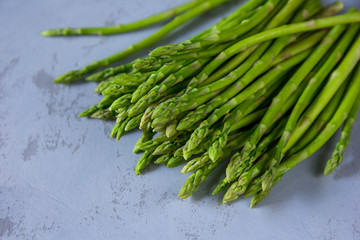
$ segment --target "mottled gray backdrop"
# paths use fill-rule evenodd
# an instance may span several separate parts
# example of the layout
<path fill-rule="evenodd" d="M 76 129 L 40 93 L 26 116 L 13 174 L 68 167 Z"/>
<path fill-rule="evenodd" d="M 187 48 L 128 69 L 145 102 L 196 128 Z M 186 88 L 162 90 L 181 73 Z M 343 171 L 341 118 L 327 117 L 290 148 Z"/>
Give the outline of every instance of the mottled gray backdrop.
<path fill-rule="evenodd" d="M 248 208 L 249 199 L 241 200 L 225 206 L 221 206 L 221 196 L 210 196 L 211 190 L 221 176 L 221 171 L 216 172 L 193 197 L 183 200 L 177 199 L 177 192 L 188 175 L 179 175 L 180 168 L 170 169 L 152 166 L 140 176 L 135 175 L 134 168 L 139 155 L 132 154 L 132 148 L 139 136 L 139 132 L 132 132 L 117 142 L 109 136 L 113 122 L 76 118 L 76 114 L 98 101 L 101 97 L 91 94 L 95 84 L 78 84 L 67 86 L 53 84 L 52 79 L 58 75 L 114 53 L 154 32 L 158 26 L 137 32 L 112 37 L 45 38 L 38 35 L 42 30 L 53 27 L 106 25 L 135 20 L 179 4 L 186 0 L 155 0 L 151 1 L 131 0 L 35 0 L 31 1 L 0 0 L 0 235 L 0 239 L 227 239 L 360 239 L 360 158 L 359 142 L 360 124 L 357 123 L 343 164 L 335 173 L 326 178 L 321 175 L 323 164 L 330 156 L 336 142 L 335 138 L 316 154 L 285 176 L 283 180 L 259 206 L 252 210 Z M 215 22 L 241 4 L 235 1 L 211 12 L 186 25 L 163 40 L 159 45 L 184 40 Z M 346 6 L 360 6 L 359 0 L 346 0 Z M 136 57 L 144 56 L 148 50 L 140 53 Z"/>

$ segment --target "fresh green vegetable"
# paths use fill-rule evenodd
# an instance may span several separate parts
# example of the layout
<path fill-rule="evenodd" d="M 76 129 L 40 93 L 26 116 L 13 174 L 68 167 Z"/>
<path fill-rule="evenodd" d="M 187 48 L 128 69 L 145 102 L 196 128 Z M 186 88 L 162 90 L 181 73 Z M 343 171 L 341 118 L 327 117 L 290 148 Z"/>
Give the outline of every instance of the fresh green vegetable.
<path fill-rule="evenodd" d="M 78 116 L 96 118 L 104 120 L 116 120 L 110 135 L 119 139 L 128 131 L 139 127 L 143 133 L 133 149 L 134 153 L 144 152 L 136 166 L 136 174 L 140 174 L 150 163 L 161 164 L 171 168 L 184 164 L 181 173 L 192 173 L 180 189 L 179 198 L 190 197 L 212 173 L 215 169 L 223 167 L 225 176 L 213 190 L 213 195 L 225 191 L 223 203 L 235 200 L 242 194 L 246 197 L 252 196 L 250 207 L 255 206 L 270 193 L 272 187 L 278 183 L 284 174 L 322 147 L 340 126 L 344 124 L 340 139 L 331 159 L 327 162 L 324 175 L 333 172 L 342 161 L 360 105 L 360 12 L 354 9 L 345 14 L 334 16 L 344 7 L 340 1 L 324 7 L 319 0 L 250 0 L 229 16 L 190 39 L 183 42 L 158 47 L 150 52 L 149 56 L 137 59 L 127 64 L 106 68 L 96 72 L 100 67 L 105 67 L 140 49 L 150 45 L 178 26 L 198 15 L 227 1 L 225 0 L 196 0 L 175 8 L 174 13 L 177 17 L 156 33 L 125 51 L 76 71 L 57 78 L 56 82 L 68 83 L 81 78 L 86 74 L 94 72 L 86 80 L 99 82 L 94 92 L 103 95 L 103 100 L 83 112 Z M 105 34 L 131 30 L 143 27 L 170 17 L 167 11 L 125 26 L 121 30 L 113 27 L 76 30 L 55 30 L 54 34 L 100 33 Z"/>

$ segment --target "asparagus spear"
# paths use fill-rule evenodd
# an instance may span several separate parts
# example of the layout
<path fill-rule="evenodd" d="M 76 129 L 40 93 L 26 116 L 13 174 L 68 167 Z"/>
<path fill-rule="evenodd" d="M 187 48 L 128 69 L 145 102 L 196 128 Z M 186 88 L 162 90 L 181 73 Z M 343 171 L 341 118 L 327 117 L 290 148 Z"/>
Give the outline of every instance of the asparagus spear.
<path fill-rule="evenodd" d="M 221 159 L 221 160 L 214 162 L 212 162 L 202 168 L 198 169 L 192 174 L 189 177 L 183 185 L 179 192 L 178 196 L 182 199 L 184 199 L 190 196 L 196 191 L 197 191 L 200 186 L 200 184 L 206 180 L 206 179 L 219 164 L 225 159 L 229 156 L 229 154 L 225 154 Z"/>
<path fill-rule="evenodd" d="M 189 10 L 189 11 L 175 18 L 175 19 L 168 23 L 158 31 L 152 35 L 133 45 L 120 52 L 117 53 L 107 58 L 97 61 L 96 61 L 85 67 L 80 69 L 71 71 L 54 79 L 54 82 L 59 83 L 70 83 L 77 80 L 81 79 L 85 75 L 93 72 L 100 68 L 109 66 L 109 65 L 119 61 L 135 53 L 136 52 L 152 45 L 176 28 L 195 17 L 229 0 L 212 0 L 210 1 L 206 1 Z"/>
<path fill-rule="evenodd" d="M 342 163 L 343 159 L 343 155 L 348 144 L 350 139 L 351 131 L 354 125 L 359 110 L 360 104 L 360 97 L 357 96 L 356 101 L 353 107 L 350 112 L 348 117 L 345 122 L 342 130 L 340 139 L 336 146 L 336 149 L 334 150 L 332 158 L 327 161 L 324 171 L 324 175 L 326 176 L 330 174 Z"/>
<path fill-rule="evenodd" d="M 186 3 L 164 11 L 160 13 L 151 16 L 140 20 L 125 24 L 119 24 L 114 26 L 98 27 L 76 28 L 66 28 L 52 29 L 46 30 L 41 33 L 42 36 L 52 36 L 50 37 L 59 36 L 68 36 L 91 35 L 107 35 L 123 33 L 141 29 L 167 19 L 171 18 L 180 14 L 193 8 L 206 0 L 193 0 Z"/>
<path fill-rule="evenodd" d="M 280 136 L 287 120 L 285 117 L 280 124 L 276 127 L 274 131 L 273 131 L 258 144 L 258 148 L 252 152 L 250 156 L 244 157 L 243 151 L 235 154 L 234 154 L 227 168 L 227 174 L 226 178 L 220 183 L 216 190 L 219 191 L 223 190 L 226 187 L 227 183 L 230 183 L 242 174 L 246 170 L 252 167 L 253 163 L 260 157 L 262 153 L 264 153 L 271 143 Z M 275 123 L 281 116 L 282 118 L 283 113 L 287 112 L 290 107 L 294 105 L 294 104 L 305 88 L 307 82 L 304 82 L 288 100 L 279 113 L 281 113 L 274 120 Z M 269 128 L 268 131 L 272 131 Z M 246 149 L 241 149 L 244 151 Z"/>
<path fill-rule="evenodd" d="M 178 120 L 174 120 L 167 126 L 166 131 L 166 136 L 170 138 L 176 135 L 177 133 L 176 127 L 178 122 L 176 121 Z"/>
<path fill-rule="evenodd" d="M 149 100 L 145 100 L 145 96 L 138 101 L 138 102 L 134 104 L 129 107 L 128 114 L 130 117 L 135 116 L 139 114 L 144 114 L 148 109 L 150 107 L 151 112 L 148 112 L 152 114 L 147 114 L 143 115 L 147 121 L 151 121 L 152 116 L 157 106 L 166 100 L 174 98 L 175 96 L 184 92 L 184 88 L 188 82 L 189 81 L 185 81 L 165 91 L 161 94 L 154 96 L 152 96 Z M 165 126 L 159 125 L 157 128 L 167 127 Z M 157 127 L 153 127 L 154 132 L 156 128 Z"/>
<path fill-rule="evenodd" d="M 292 156 L 296 153 L 299 153 L 299 151 L 305 149 L 306 146 L 312 143 L 315 139 L 322 131 L 333 116 L 342 100 L 345 92 L 348 88 L 348 85 L 344 84 L 341 87 L 329 104 L 326 107 L 315 123 L 312 126 L 308 133 L 297 145 L 290 149 L 289 153 L 285 156 L 285 160 Z M 262 183 L 262 178 L 260 177 L 254 179 L 252 183 L 247 187 L 243 197 L 248 197 L 252 195 L 256 195 L 255 199 L 259 202 L 263 198 L 258 198 L 259 195 L 263 195 L 260 193 L 263 193 L 261 185 Z M 280 181 L 283 174 L 279 171 L 277 171 L 271 186 L 275 185 L 279 181 Z M 269 193 L 269 189 L 267 192 Z"/>
<path fill-rule="evenodd" d="M 142 115 L 143 114 L 140 114 L 134 117 L 130 118 L 129 119 L 129 120 L 125 127 L 125 131 L 129 131 L 134 129 L 138 127 L 139 127 L 141 121 Z"/>
<path fill-rule="evenodd" d="M 179 192 L 178 196 L 183 199 L 188 197 L 194 193 L 199 188 L 201 183 L 205 181 L 206 179 L 219 164 L 231 156 L 232 151 L 237 148 L 242 146 L 248 136 L 248 132 L 243 133 L 245 134 L 239 134 L 240 136 L 233 139 L 228 145 L 226 149 L 222 152 L 222 156 L 215 162 L 211 162 L 207 165 L 201 168 L 196 170 L 193 174 L 191 174 L 182 187 Z M 205 159 L 201 160 L 202 161 L 206 161 L 206 158 L 204 154 Z"/>
<path fill-rule="evenodd" d="M 99 110 L 108 108 L 118 97 L 119 96 L 106 96 L 97 104 L 92 106 L 78 115 L 78 117 L 88 117 L 92 115 L 94 113 Z"/>
<path fill-rule="evenodd" d="M 342 9 L 343 11 L 344 6 L 343 2 L 339 1 L 336 1 L 325 8 L 317 17 L 317 18 L 321 18 L 325 17 L 332 16 L 341 11 Z"/>
<path fill-rule="evenodd" d="M 206 155 L 206 159 L 208 160 L 217 161 L 222 155 L 223 150 L 219 150 L 217 157 L 215 160 L 210 158 L 211 152 L 211 148 L 209 148 L 212 142 L 213 142 L 212 139 L 218 135 L 220 131 L 219 129 L 218 129 L 212 132 L 211 130 L 209 136 L 205 139 L 199 148 L 194 149 L 189 151 L 186 144 L 179 152 L 175 153 L 182 156 L 186 159 L 188 159 L 192 156 L 206 151 L 209 150 Z M 259 121 L 264 114 L 265 113 L 265 109 L 260 109 L 260 110 L 247 115 L 240 120 L 235 123 L 237 124 L 232 125 L 230 132 L 229 141 L 230 141 L 234 138 L 232 134 L 238 130 L 255 124 Z M 227 142 L 225 147 L 228 146 L 229 142 Z M 187 139 L 188 139 L 190 135 L 188 135 Z"/>

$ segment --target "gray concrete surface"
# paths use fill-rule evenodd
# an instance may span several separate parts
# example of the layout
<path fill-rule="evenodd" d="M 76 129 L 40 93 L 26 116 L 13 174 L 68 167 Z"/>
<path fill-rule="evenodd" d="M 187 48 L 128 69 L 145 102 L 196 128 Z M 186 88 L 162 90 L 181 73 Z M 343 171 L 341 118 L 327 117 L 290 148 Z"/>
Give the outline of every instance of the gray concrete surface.
<path fill-rule="evenodd" d="M 168 1 L 164 0 L 145 1 L 137 0 L 45 0 L 22 1 L 16 0 L 1 0 L 0 5 L 0 234 L 0 239 L 184 239 L 192 240 L 215 239 L 360 239 L 360 149 L 360 123 L 356 123 L 354 133 L 343 163 L 334 174 L 325 178 L 321 174 L 323 164 L 330 156 L 336 142 L 335 138 L 311 158 L 301 164 L 284 177 L 282 182 L 275 187 L 270 195 L 255 209 L 248 209 L 249 199 L 241 200 L 225 206 L 221 206 L 221 196 L 210 196 L 211 190 L 222 174 L 218 170 L 193 197 L 185 200 L 178 199 L 176 194 L 188 175 L 179 175 L 180 168 L 170 169 L 152 166 L 140 176 L 135 175 L 134 168 L 139 155 L 131 154 L 132 147 L 139 136 L 139 132 L 130 133 L 118 142 L 108 136 L 113 123 L 77 118 L 76 114 L 98 101 L 99 97 L 92 94 L 94 84 L 78 84 L 70 86 L 56 85 L 51 81 L 55 76 L 111 54 L 155 31 L 153 28 L 120 36 L 68 38 L 44 38 L 39 35 L 40 31 L 51 27 L 101 25 L 131 21 L 178 4 L 185 0 Z M 164 39 L 160 44 L 181 41 L 210 25 L 240 4 L 233 3 L 211 12 Z M 360 2 L 347 0 L 345 5 L 360 8 Z M 136 56 L 146 55 L 145 50 Z"/>

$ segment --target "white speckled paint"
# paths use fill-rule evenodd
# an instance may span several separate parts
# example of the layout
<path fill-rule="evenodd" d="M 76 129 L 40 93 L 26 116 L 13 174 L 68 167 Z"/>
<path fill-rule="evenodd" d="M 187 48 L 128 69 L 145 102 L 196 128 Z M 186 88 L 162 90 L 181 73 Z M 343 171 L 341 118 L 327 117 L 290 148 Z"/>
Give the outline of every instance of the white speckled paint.
<path fill-rule="evenodd" d="M 194 196 L 182 201 L 175 196 L 188 175 L 179 174 L 180 168 L 170 169 L 152 166 L 140 176 L 135 176 L 134 169 L 138 155 L 132 154 L 132 147 L 139 136 L 139 132 L 132 132 L 118 142 L 108 137 L 113 123 L 77 118 L 76 114 L 101 99 L 91 93 L 95 84 L 76 84 L 72 86 L 55 85 L 51 81 L 54 77 L 71 69 L 83 66 L 91 61 L 105 57 L 123 48 L 155 31 L 156 27 L 119 36 L 68 38 L 44 38 L 39 35 L 40 31 L 51 27 L 101 25 L 131 21 L 181 3 L 186 0 L 155 0 L 151 1 L 129 0 L 39 0 L 27 1 L 1 0 L 0 6 L 0 239 L 184 239 L 188 240 L 217 239 L 360 239 L 360 151 L 358 145 L 360 141 L 360 124 L 356 123 L 354 133 L 343 163 L 335 173 L 326 178 L 321 175 L 323 164 L 330 156 L 336 142 L 335 138 L 310 159 L 301 164 L 284 177 L 282 182 L 275 187 L 270 195 L 255 209 L 248 209 L 249 200 L 240 200 L 225 206 L 221 206 L 221 196 L 210 196 L 211 190 L 223 171 L 218 171 L 209 178 Z M 236 1 L 203 16 L 167 37 L 160 44 L 183 40 L 212 24 L 239 5 Z M 360 0 L 344 0 L 347 7 L 354 6 L 360 9 Z M 135 56 L 144 56 L 147 51 L 143 51 Z"/>

